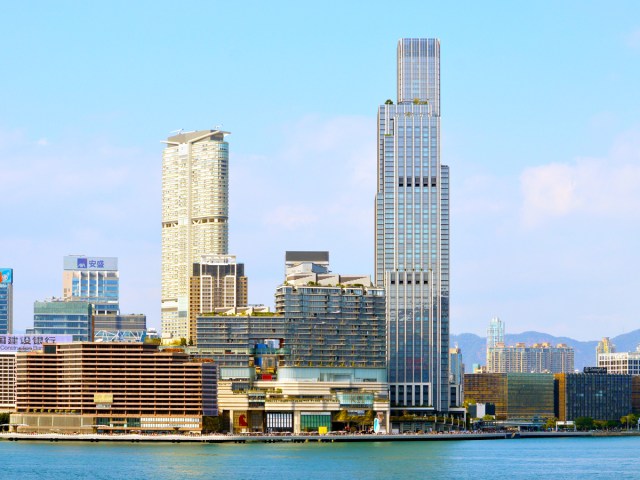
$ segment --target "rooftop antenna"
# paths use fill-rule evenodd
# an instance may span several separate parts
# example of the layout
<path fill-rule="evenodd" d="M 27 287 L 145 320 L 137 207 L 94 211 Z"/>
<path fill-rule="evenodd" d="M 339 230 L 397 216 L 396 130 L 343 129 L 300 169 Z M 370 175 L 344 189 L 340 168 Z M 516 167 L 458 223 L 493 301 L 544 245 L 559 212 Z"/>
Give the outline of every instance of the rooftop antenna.
<path fill-rule="evenodd" d="M 171 134 L 179 134 L 177 135 L 184 133 L 184 129 L 183 128 L 176 130 L 168 132 Z"/>

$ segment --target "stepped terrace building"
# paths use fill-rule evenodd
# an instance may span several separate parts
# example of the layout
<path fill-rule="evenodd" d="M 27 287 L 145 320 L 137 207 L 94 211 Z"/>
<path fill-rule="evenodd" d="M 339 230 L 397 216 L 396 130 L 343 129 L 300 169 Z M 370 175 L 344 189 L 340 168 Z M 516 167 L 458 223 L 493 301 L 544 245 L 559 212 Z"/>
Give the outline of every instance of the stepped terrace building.
<path fill-rule="evenodd" d="M 229 312 L 224 315 L 206 315 L 197 317 L 197 355 L 211 356 L 220 367 L 219 397 L 221 410 L 232 431 L 281 431 L 296 432 L 313 429 L 338 427 L 353 418 L 372 426 L 374 416 L 380 415 L 379 421 L 386 426 L 389 419 L 389 408 L 385 344 L 385 318 L 384 289 L 371 286 L 369 276 L 332 274 L 328 269 L 328 252 L 286 252 L 286 281 L 276 290 L 276 313 L 237 308 L 239 315 Z"/>
<path fill-rule="evenodd" d="M 202 431 L 203 416 L 217 416 L 217 378 L 216 367 L 212 362 L 193 361 L 182 351 L 158 351 L 156 346 L 137 343 L 85 343 L 45 344 L 43 350 L 17 354 L 17 368 L 16 413 L 11 416 L 11 424 L 21 432 L 153 432 Z"/>

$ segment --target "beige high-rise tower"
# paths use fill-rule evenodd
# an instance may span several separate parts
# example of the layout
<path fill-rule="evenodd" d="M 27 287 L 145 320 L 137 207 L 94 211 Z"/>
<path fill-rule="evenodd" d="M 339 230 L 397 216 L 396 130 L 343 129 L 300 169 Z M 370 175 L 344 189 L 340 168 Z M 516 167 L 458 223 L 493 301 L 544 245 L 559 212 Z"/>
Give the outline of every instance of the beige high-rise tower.
<path fill-rule="evenodd" d="M 224 255 L 228 253 L 228 143 L 223 139 L 230 133 L 217 130 L 180 133 L 167 139 L 163 155 L 162 190 L 162 263 L 161 328 L 165 338 L 190 338 L 196 334 L 190 332 L 189 285 L 194 263 L 199 263 L 202 255 Z"/>

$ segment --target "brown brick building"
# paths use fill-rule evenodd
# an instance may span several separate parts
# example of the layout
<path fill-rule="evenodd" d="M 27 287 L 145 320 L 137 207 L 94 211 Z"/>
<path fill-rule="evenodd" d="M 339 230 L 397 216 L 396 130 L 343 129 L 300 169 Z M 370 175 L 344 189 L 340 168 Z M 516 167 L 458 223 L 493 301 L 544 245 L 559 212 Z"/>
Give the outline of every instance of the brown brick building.
<path fill-rule="evenodd" d="M 20 431 L 103 432 L 149 431 L 154 432 L 198 431 L 202 430 L 202 416 L 217 416 L 217 370 L 215 364 L 191 361 L 188 355 L 181 351 L 158 351 L 156 346 L 137 343 L 86 343 L 45 344 L 42 351 L 17 354 L 16 414 L 11 416 L 11 421 Z"/>

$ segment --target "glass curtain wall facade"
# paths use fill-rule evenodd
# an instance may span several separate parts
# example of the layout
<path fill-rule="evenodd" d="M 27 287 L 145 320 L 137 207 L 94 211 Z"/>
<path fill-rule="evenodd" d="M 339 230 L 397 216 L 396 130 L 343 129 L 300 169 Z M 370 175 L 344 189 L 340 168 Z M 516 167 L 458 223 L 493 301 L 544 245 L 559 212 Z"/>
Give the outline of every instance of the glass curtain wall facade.
<path fill-rule="evenodd" d="M 72 335 L 73 342 L 87 342 L 93 340 L 93 307 L 91 303 L 82 301 L 53 301 L 34 302 L 34 325 L 33 329 L 28 329 L 26 334 L 43 335 Z"/>
<path fill-rule="evenodd" d="M 429 407 L 440 412 L 447 412 L 449 403 L 448 376 L 449 326 L 449 169 L 440 161 L 440 45 L 438 39 L 401 39 L 398 44 L 398 98 L 395 106 L 390 99 L 378 109 L 378 173 L 376 203 L 376 284 L 386 288 L 387 306 L 388 363 L 391 405 L 399 407 Z"/>
<path fill-rule="evenodd" d="M 581 417 L 589 417 L 595 420 L 618 420 L 632 411 L 632 376 L 621 374 L 607 374 L 574 373 L 555 375 L 558 405 L 557 410 L 557 417 L 563 421 L 571 421 Z"/>
<path fill-rule="evenodd" d="M 0 334 L 11 334 L 13 327 L 13 269 L 4 268 L 0 268 Z"/>
<path fill-rule="evenodd" d="M 104 314 L 115 315 L 119 314 L 119 282 L 118 259 L 114 257 L 90 257 L 73 255 L 63 257 L 63 296 L 64 300 L 84 301 L 91 302 L 94 306 L 95 314 Z"/>
<path fill-rule="evenodd" d="M 487 360 L 487 367 L 490 363 L 490 350 L 495 347 L 499 344 L 504 344 L 505 326 L 503 322 L 497 317 L 495 317 L 490 320 L 489 326 L 487 330 L 487 348 L 486 352 Z"/>
<path fill-rule="evenodd" d="M 495 405 L 496 420 L 509 420 L 530 421 L 536 418 L 549 418 L 554 416 L 554 376 L 549 374 L 505 373 L 491 373 L 487 374 L 464 374 L 465 398 L 468 402 L 491 403 Z"/>

